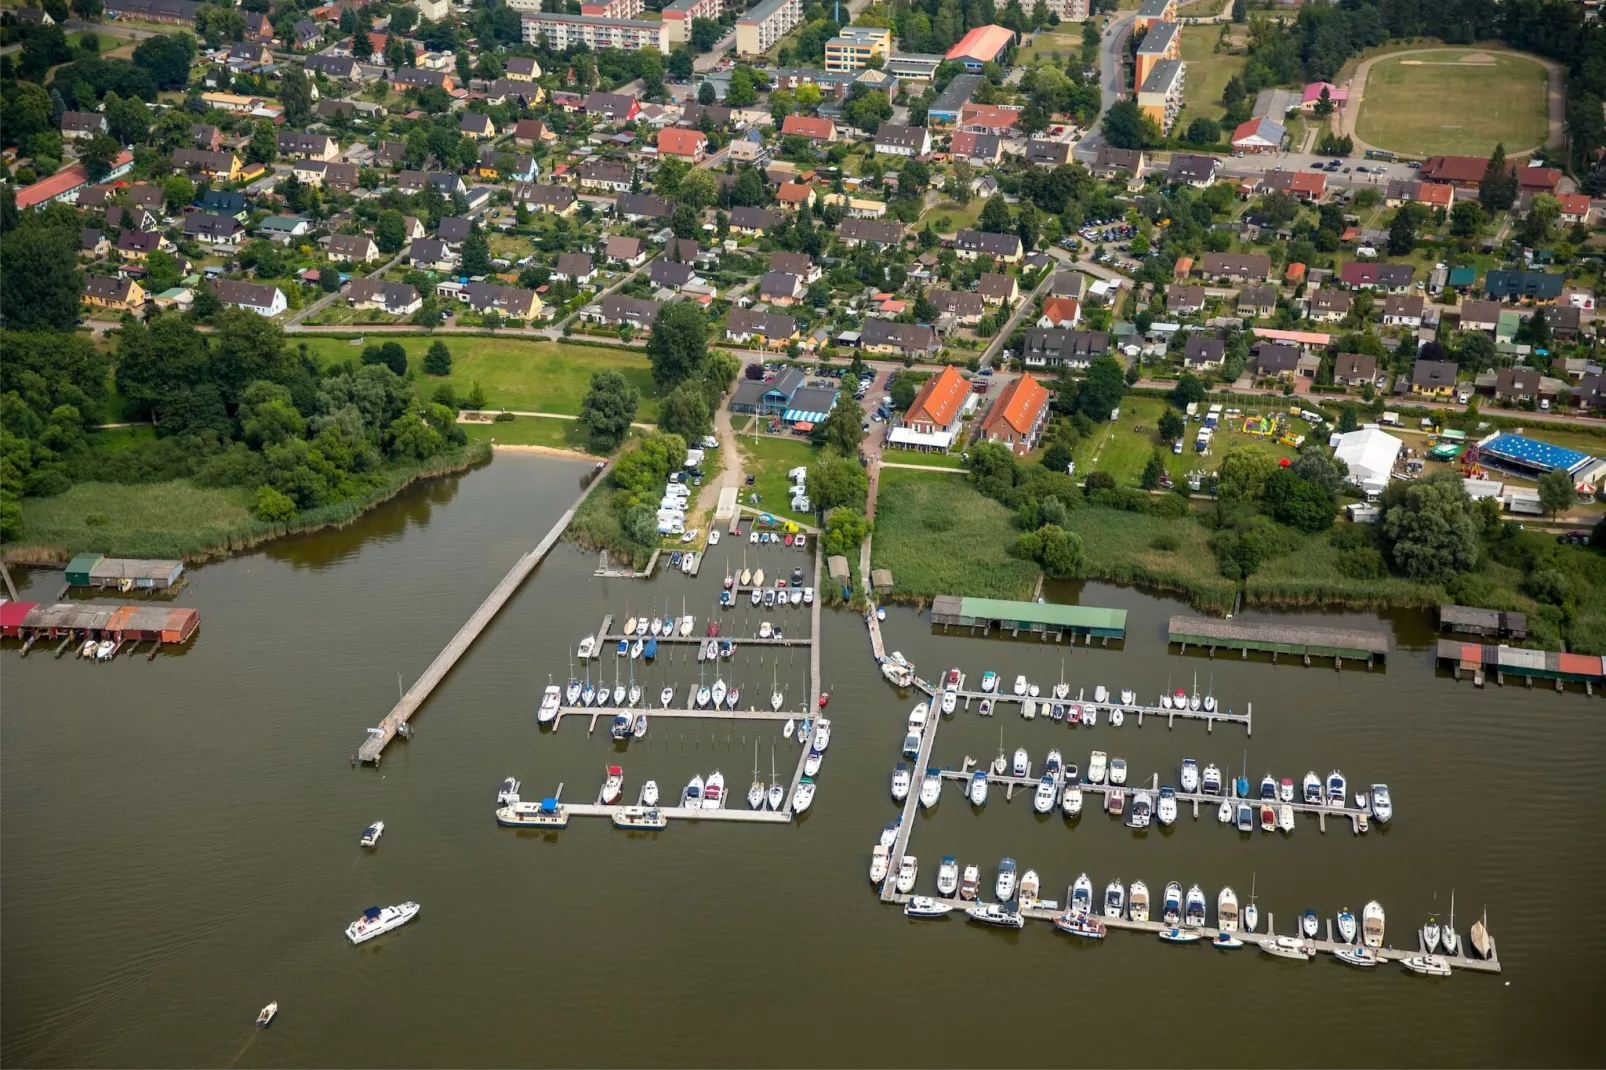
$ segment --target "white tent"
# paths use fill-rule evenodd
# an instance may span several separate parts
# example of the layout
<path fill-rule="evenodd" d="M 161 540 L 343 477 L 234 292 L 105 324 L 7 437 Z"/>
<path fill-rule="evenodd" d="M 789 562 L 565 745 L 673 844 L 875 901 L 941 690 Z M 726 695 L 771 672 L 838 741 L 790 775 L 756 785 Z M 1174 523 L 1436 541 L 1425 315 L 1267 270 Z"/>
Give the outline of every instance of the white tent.
<path fill-rule="evenodd" d="M 1331 442 L 1335 448 L 1335 457 L 1348 465 L 1351 481 L 1370 495 L 1379 494 L 1388 483 L 1395 463 L 1403 447 L 1402 440 L 1376 427 L 1368 427 L 1356 431 L 1332 436 Z"/>

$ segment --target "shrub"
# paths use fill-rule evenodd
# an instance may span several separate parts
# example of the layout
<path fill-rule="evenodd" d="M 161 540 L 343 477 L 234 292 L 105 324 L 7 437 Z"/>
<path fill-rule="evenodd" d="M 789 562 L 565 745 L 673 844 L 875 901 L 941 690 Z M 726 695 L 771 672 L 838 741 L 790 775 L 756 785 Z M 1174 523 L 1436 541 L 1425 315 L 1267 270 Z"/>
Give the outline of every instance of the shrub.
<path fill-rule="evenodd" d="M 1173 534 L 1166 533 L 1155 536 L 1150 542 L 1150 548 L 1165 552 L 1174 552 L 1180 548 L 1180 540 Z"/>

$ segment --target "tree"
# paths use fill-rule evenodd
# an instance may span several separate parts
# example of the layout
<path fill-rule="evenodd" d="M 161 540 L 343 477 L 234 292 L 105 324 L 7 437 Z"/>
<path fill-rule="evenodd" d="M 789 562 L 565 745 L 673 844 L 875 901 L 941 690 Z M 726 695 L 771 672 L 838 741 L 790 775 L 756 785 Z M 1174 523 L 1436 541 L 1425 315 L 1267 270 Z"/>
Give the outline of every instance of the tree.
<path fill-rule="evenodd" d="M 1323 531 L 1332 526 L 1335 513 L 1332 495 L 1325 487 L 1303 478 L 1291 467 L 1277 469 L 1267 481 L 1264 496 L 1269 513 L 1278 521 L 1305 532 Z"/>
<path fill-rule="evenodd" d="M 183 90 L 188 86 L 190 66 L 195 54 L 195 39 L 185 32 L 146 38 L 135 47 L 132 56 L 133 64 L 149 73 L 157 88 L 161 90 Z"/>
<path fill-rule="evenodd" d="M 10 231 L 0 245 L 0 323 L 9 328 L 72 330 L 77 316 L 82 279 L 77 263 L 76 231 L 32 219 Z"/>
<path fill-rule="evenodd" d="M 1560 215 L 1560 204 L 1556 197 L 1548 193 L 1539 193 L 1532 198 L 1528 212 L 1518 227 L 1518 238 L 1527 245 L 1539 245 L 1552 239 L 1552 230 Z"/>
<path fill-rule="evenodd" d="M 1481 372 L 1493 366 L 1497 356 L 1496 344 L 1488 335 L 1480 330 L 1460 332 L 1458 346 L 1454 354 L 1455 359 L 1462 369 L 1474 372 Z"/>
<path fill-rule="evenodd" d="M 867 500 L 868 478 L 866 471 L 857 461 L 828 451 L 822 454 L 808 469 L 806 485 L 811 505 L 818 510 L 827 510 L 843 506 L 861 509 Z"/>
<path fill-rule="evenodd" d="M 733 108 L 749 106 L 757 101 L 757 91 L 751 71 L 744 65 L 739 65 L 731 72 L 731 76 L 727 89 L 725 103 Z"/>
<path fill-rule="evenodd" d="M 1220 125 L 1214 120 L 1202 116 L 1191 121 L 1187 128 L 1186 135 L 1186 140 L 1196 145 L 1209 145 L 1217 143 L 1220 139 L 1221 133 Z"/>
<path fill-rule="evenodd" d="M 1271 456 L 1257 446 L 1240 445 L 1229 448 L 1218 470 L 1217 494 L 1222 501 L 1256 501 L 1262 496 L 1267 482 L 1277 467 Z"/>
<path fill-rule="evenodd" d="M 1107 354 L 1094 358 L 1077 392 L 1077 411 L 1096 423 L 1111 419 L 1111 412 L 1118 407 L 1126 387 L 1122 365 L 1117 359 Z"/>
<path fill-rule="evenodd" d="M 399 252 L 406 244 L 406 227 L 403 213 L 394 209 L 387 209 L 380 212 L 374 227 L 374 237 L 377 246 L 381 253 L 392 254 Z"/>
<path fill-rule="evenodd" d="M 1571 476 L 1567 470 L 1562 468 L 1555 468 L 1540 477 L 1537 484 L 1541 507 L 1554 519 L 1557 515 L 1571 507 L 1575 502 L 1576 491 Z"/>
<path fill-rule="evenodd" d="M 860 509 L 844 506 L 840 506 L 831 511 L 826 521 L 821 550 L 828 555 L 855 556 L 865 537 L 870 533 L 872 525 Z"/>
<path fill-rule="evenodd" d="M 302 126 L 310 121 L 311 113 L 311 88 L 303 69 L 299 64 L 286 64 L 278 88 L 278 98 L 284 110 L 284 116 L 287 124 L 293 127 Z"/>
<path fill-rule="evenodd" d="M 1184 371 L 1168 396 L 1170 403 L 1178 409 L 1186 411 L 1188 405 L 1200 403 L 1206 394 L 1203 384 L 1192 372 Z"/>
<path fill-rule="evenodd" d="M 708 365 L 707 317 L 701 307 L 691 302 L 673 302 L 663 306 L 656 315 L 651 335 L 646 348 L 652 367 L 654 381 L 661 390 L 668 390 L 689 378 L 699 377 Z"/>
<path fill-rule="evenodd" d="M 1390 483 L 1379 504 L 1384 516 L 1379 530 L 1386 550 L 1395 567 L 1408 578 L 1425 583 L 1444 583 L 1476 565 L 1479 545 L 1479 527 L 1460 474 L 1445 471 L 1421 480 Z"/>
<path fill-rule="evenodd" d="M 1414 247 L 1417 239 L 1418 215 L 1415 204 L 1410 203 L 1400 206 L 1389 226 L 1387 248 L 1390 255 L 1402 255 L 1410 253 Z"/>
<path fill-rule="evenodd" d="M 719 194 L 719 184 L 713 173 L 705 168 L 697 168 L 684 175 L 678 183 L 675 195 L 676 201 L 698 211 L 715 203 Z"/>
<path fill-rule="evenodd" d="M 1186 428 L 1182 415 L 1174 409 L 1167 408 L 1159 419 L 1157 429 L 1160 438 L 1165 441 L 1174 441 L 1182 437 Z"/>
<path fill-rule="evenodd" d="M 581 404 L 580 421 L 587 427 L 593 447 L 610 451 L 615 448 L 624 440 L 636 415 L 639 404 L 639 392 L 619 371 L 605 370 L 592 374 L 590 389 Z"/>
<path fill-rule="evenodd" d="M 1313 111 L 1316 118 L 1325 119 L 1332 115 L 1335 107 L 1332 101 L 1329 88 L 1324 85 L 1321 90 Z"/>
<path fill-rule="evenodd" d="M 1143 115 L 1134 99 L 1126 99 L 1114 103 L 1106 113 L 1101 123 L 1101 130 L 1107 142 L 1117 148 L 1140 149 L 1145 147 L 1146 134 Z"/>
<path fill-rule="evenodd" d="M 247 150 L 247 156 L 250 161 L 261 163 L 271 163 L 277 154 L 275 129 L 269 120 L 262 120 L 254 126 Z"/>
<path fill-rule="evenodd" d="M 1328 453 L 1320 444 L 1320 440 L 1313 438 L 1307 440 L 1307 447 L 1293 461 L 1290 469 L 1302 478 L 1323 488 L 1330 494 L 1336 494 L 1348 480 L 1349 472 L 1347 463 Z"/>
<path fill-rule="evenodd" d="M 1450 219 L 1450 234 L 1454 237 L 1462 239 L 1475 239 L 1480 232 L 1483 220 L 1483 210 L 1478 203 L 1468 200 L 1461 200 L 1454 204 Z"/>
<path fill-rule="evenodd" d="M 1013 228 L 1013 220 L 1008 206 L 1001 195 L 987 198 L 978 219 L 978 226 L 982 231 L 1001 234 L 1010 232 Z"/>
<path fill-rule="evenodd" d="M 101 134 L 79 143 L 78 151 L 79 161 L 83 164 L 90 179 L 98 182 L 110 172 L 121 149 L 119 143 L 111 137 Z"/>
<path fill-rule="evenodd" d="M 491 255 L 487 237 L 481 228 L 476 223 L 463 242 L 461 250 L 461 269 L 468 277 L 486 275 L 492 272 Z"/>
<path fill-rule="evenodd" d="M 826 446 L 844 457 L 856 459 L 863 436 L 863 414 L 848 391 L 840 391 L 832 408 L 822 425 L 821 429 Z"/>
<path fill-rule="evenodd" d="M 1485 210 L 1492 213 L 1509 211 L 1515 202 L 1519 185 L 1517 177 L 1507 160 L 1503 144 L 1499 142 L 1490 158 L 1479 186 L 1479 199 Z"/>
<path fill-rule="evenodd" d="M 422 363 L 423 369 L 429 375 L 443 377 L 450 375 L 452 366 L 452 356 L 444 341 L 437 339 L 430 346 Z"/>
<path fill-rule="evenodd" d="M 698 103 L 704 106 L 709 106 L 714 105 L 717 101 L 717 92 L 712 82 L 706 80 L 699 86 L 698 93 Z"/>
<path fill-rule="evenodd" d="M 688 442 L 695 442 L 708 434 L 711 428 L 711 415 L 709 402 L 706 393 L 698 381 L 687 379 L 678 384 L 660 403 L 658 425 L 664 431 L 679 435 Z"/>
<path fill-rule="evenodd" d="M 1165 462 L 1161 454 L 1157 452 L 1151 455 L 1141 475 L 1140 486 L 1146 490 L 1155 490 L 1161 486 L 1162 476 L 1166 474 Z"/>

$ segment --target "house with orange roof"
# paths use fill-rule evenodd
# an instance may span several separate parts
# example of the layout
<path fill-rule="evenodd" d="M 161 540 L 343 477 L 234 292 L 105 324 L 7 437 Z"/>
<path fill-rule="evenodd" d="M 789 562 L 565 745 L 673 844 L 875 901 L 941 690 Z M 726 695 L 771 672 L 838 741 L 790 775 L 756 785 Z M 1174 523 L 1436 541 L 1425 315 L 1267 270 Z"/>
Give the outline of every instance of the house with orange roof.
<path fill-rule="evenodd" d="M 1419 186 L 1413 199 L 1417 202 L 1432 207 L 1436 207 L 1448 211 L 1454 206 L 1456 188 L 1454 185 L 1437 183 L 1423 182 Z"/>
<path fill-rule="evenodd" d="M 1026 454 L 1035 446 L 1045 424 L 1049 408 L 1050 392 L 1029 373 L 1023 373 L 1018 379 L 1006 386 L 981 423 L 981 440 L 1002 443 L 1009 446 L 1017 456 Z"/>
<path fill-rule="evenodd" d="M 1594 216 L 1591 199 L 1588 195 L 1576 193 L 1564 193 L 1556 195 L 1560 208 L 1559 222 L 1567 225 L 1580 224 L 1588 225 L 1593 222 Z"/>
<path fill-rule="evenodd" d="M 708 143 L 706 135 L 699 130 L 684 129 L 677 127 L 664 127 L 657 134 L 657 147 L 661 156 L 672 156 L 697 163 L 704 159 Z"/>
<path fill-rule="evenodd" d="M 834 122 L 828 118 L 819 118 L 796 114 L 790 114 L 785 117 L 781 131 L 783 135 L 797 135 L 820 141 L 830 142 L 835 141 L 837 136 Z"/>
<path fill-rule="evenodd" d="M 971 30 L 945 54 L 945 60 L 960 62 L 968 72 L 979 73 L 987 62 L 997 62 L 1014 38 L 1013 32 L 1005 27 L 994 25 L 986 25 Z"/>
<path fill-rule="evenodd" d="M 949 451 L 959 437 L 966 399 L 971 395 L 971 387 L 955 366 L 947 364 L 939 374 L 925 382 L 907 411 L 901 416 L 888 436 L 888 442 L 894 446 L 922 451 Z"/>
<path fill-rule="evenodd" d="M 1068 297 L 1050 297 L 1044 300 L 1042 311 L 1035 325 L 1041 328 L 1074 328 L 1080 321 L 1080 308 L 1078 300 Z"/>
<path fill-rule="evenodd" d="M 795 182 L 781 185 L 776 192 L 777 202 L 784 207 L 795 210 L 805 203 L 812 206 L 815 202 L 815 192 L 812 186 Z"/>
<path fill-rule="evenodd" d="M 1306 265 L 1301 262 L 1290 262 L 1285 271 L 1285 280 L 1291 285 L 1296 286 L 1304 281 L 1306 272 Z"/>

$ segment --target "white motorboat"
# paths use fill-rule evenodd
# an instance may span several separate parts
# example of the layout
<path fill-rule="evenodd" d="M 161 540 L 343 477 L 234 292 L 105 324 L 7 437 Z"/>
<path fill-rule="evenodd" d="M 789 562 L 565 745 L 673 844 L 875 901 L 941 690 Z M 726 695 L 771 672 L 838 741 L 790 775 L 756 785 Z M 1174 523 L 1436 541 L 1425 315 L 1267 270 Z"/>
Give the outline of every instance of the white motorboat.
<path fill-rule="evenodd" d="M 1357 918 L 1346 907 L 1339 911 L 1335 918 L 1340 941 L 1347 944 L 1351 944 L 1355 942 L 1358 931 Z"/>
<path fill-rule="evenodd" d="M 978 894 L 980 883 L 980 874 L 979 867 L 974 865 L 967 865 L 964 870 L 959 891 L 959 897 L 963 900 L 975 900 Z"/>
<path fill-rule="evenodd" d="M 1079 786 L 1073 782 L 1064 789 L 1061 802 L 1063 814 L 1067 817 L 1075 817 L 1080 814 L 1083 804 L 1082 792 Z"/>
<path fill-rule="evenodd" d="M 700 774 L 692 777 L 683 792 L 681 808 L 690 809 L 701 809 L 703 804 L 703 797 L 704 781 Z"/>
<path fill-rule="evenodd" d="M 1303 801 L 1308 805 L 1320 805 L 1323 800 L 1323 788 L 1321 780 L 1314 771 L 1310 771 L 1303 777 L 1302 788 Z"/>
<path fill-rule="evenodd" d="M 793 810 L 797 813 L 804 812 L 811 806 L 815 791 L 815 783 L 811 778 L 804 776 L 800 780 L 793 794 Z"/>
<path fill-rule="evenodd" d="M 1281 803 L 1294 803 L 1296 791 L 1294 783 L 1291 778 L 1284 777 L 1278 782 L 1278 798 Z"/>
<path fill-rule="evenodd" d="M 763 603 L 764 592 L 758 588 L 754 587 L 750 593 L 750 604 L 755 607 L 759 606 Z"/>
<path fill-rule="evenodd" d="M 1379 965 L 1380 960 L 1376 953 L 1367 947 L 1347 947 L 1338 949 L 1334 953 L 1338 960 L 1348 965 L 1359 968 L 1374 968 Z"/>
<path fill-rule="evenodd" d="M 1153 815 L 1153 804 L 1150 794 L 1142 789 L 1134 792 L 1132 803 L 1127 816 L 1127 825 L 1134 829 L 1145 829 L 1150 826 Z"/>
<path fill-rule="evenodd" d="M 1105 780 L 1107 765 L 1107 755 L 1100 750 L 1091 752 L 1087 775 L 1088 782 L 1094 784 L 1102 784 Z"/>
<path fill-rule="evenodd" d="M 1172 881 L 1167 884 L 1162 899 L 1162 922 L 1169 926 L 1176 926 L 1180 924 L 1182 919 L 1182 891 L 1179 882 Z"/>
<path fill-rule="evenodd" d="M 535 827 L 560 829 L 567 826 L 569 814 L 556 798 L 549 797 L 537 802 L 514 802 L 495 811 L 495 818 L 498 824 L 505 827 Z"/>
<path fill-rule="evenodd" d="M 772 626 L 770 621 L 766 619 L 760 623 L 758 637 L 761 639 L 767 639 L 771 637 L 772 633 Z"/>
<path fill-rule="evenodd" d="M 802 601 L 804 605 L 812 605 L 814 600 L 814 588 L 810 587 L 805 587 L 802 591 Z"/>
<path fill-rule="evenodd" d="M 783 738 L 790 740 L 795 732 L 795 719 L 789 719 L 785 723 L 783 727 Z"/>
<path fill-rule="evenodd" d="M 1218 809 L 1218 822 L 1225 824 L 1231 824 L 1233 820 L 1233 807 L 1229 801 L 1223 800 Z"/>
<path fill-rule="evenodd" d="M 957 891 L 959 880 L 959 869 L 956 859 L 952 856 L 945 856 L 940 863 L 937 879 L 937 887 L 939 894 L 946 898 L 952 898 Z"/>
<path fill-rule="evenodd" d="M 1160 788 L 1155 811 L 1155 816 L 1163 826 L 1170 826 L 1175 822 L 1178 815 L 1178 807 L 1174 790 L 1168 785 Z"/>
<path fill-rule="evenodd" d="M 906 916 L 916 918 L 935 918 L 944 916 L 950 913 L 956 908 L 952 904 L 944 903 L 931 897 L 921 896 L 914 896 L 905 903 L 904 912 Z"/>
<path fill-rule="evenodd" d="M 595 650 L 596 640 L 595 636 L 588 635 L 581 640 L 578 646 L 577 656 L 582 660 L 586 660 L 590 658 Z"/>
<path fill-rule="evenodd" d="M 420 904 L 412 901 L 384 907 L 375 906 L 367 908 L 359 918 L 346 927 L 345 934 L 353 945 L 360 944 L 401 926 L 412 920 L 420 910 Z"/>
<path fill-rule="evenodd" d="M 1024 696 L 1028 688 L 1027 678 L 1023 675 L 1017 675 L 1013 685 L 1013 693 L 1017 696 Z"/>
<path fill-rule="evenodd" d="M 1317 937 L 1319 929 L 1319 917 L 1315 909 L 1306 909 L 1300 916 L 1300 932 L 1306 940 L 1313 940 Z"/>
<path fill-rule="evenodd" d="M 816 723 L 814 729 L 814 748 L 822 752 L 828 748 L 830 739 L 831 721 L 821 716 Z"/>
<path fill-rule="evenodd" d="M 1039 782 L 1034 792 L 1033 805 L 1034 811 L 1040 814 L 1049 814 L 1054 807 L 1056 793 L 1056 784 L 1054 778 L 1049 775 L 1044 775 Z"/>
<path fill-rule="evenodd" d="M 613 827 L 628 830 L 661 830 L 668 827 L 668 819 L 659 809 L 636 806 L 627 806 L 616 811 L 610 816 Z"/>
<path fill-rule="evenodd" d="M 1221 889 L 1218 895 L 1217 914 L 1217 924 L 1219 929 L 1230 932 L 1239 930 L 1239 904 L 1235 893 L 1230 886 Z"/>
<path fill-rule="evenodd" d="M 1112 727 L 1121 727 L 1124 722 L 1124 714 L 1121 708 L 1116 707 L 1112 707 L 1109 719 Z"/>
<path fill-rule="evenodd" d="M 364 829 L 360 839 L 360 846 L 371 848 L 376 846 L 384 830 L 384 822 L 380 820 L 373 823 Z"/>
<path fill-rule="evenodd" d="M 1439 955 L 1430 954 L 1414 956 L 1400 960 L 1403 967 L 1411 972 L 1428 976 L 1447 977 L 1451 975 L 1452 970 L 1447 960 Z"/>
<path fill-rule="evenodd" d="M 892 775 L 891 784 L 891 794 L 894 801 L 902 802 L 906 799 L 912 783 L 912 775 L 909 766 L 901 762 L 896 765 Z"/>
<path fill-rule="evenodd" d="M 1107 933 L 1107 928 L 1103 921 L 1085 915 L 1069 911 L 1054 918 L 1054 924 L 1056 929 L 1069 935 L 1088 939 L 1103 940 Z"/>
<path fill-rule="evenodd" d="M 996 674 L 989 669 L 983 673 L 981 680 L 981 688 L 984 693 L 990 693 L 994 691 L 997 686 L 998 678 Z"/>
<path fill-rule="evenodd" d="M 260 1028 L 264 1028 L 270 1025 L 276 1014 L 278 1009 L 278 1004 L 276 1000 L 263 1007 L 256 1019 L 256 1025 Z"/>
<path fill-rule="evenodd" d="M 1000 901 L 1009 901 L 1015 897 L 1016 887 L 1016 864 L 1014 859 L 1006 857 L 1001 859 L 995 885 L 996 898 Z"/>
<path fill-rule="evenodd" d="M 498 804 L 505 805 L 519 801 L 520 782 L 515 777 L 506 777 L 498 789 L 496 800 Z"/>
<path fill-rule="evenodd" d="M 1098 707 L 1093 705 L 1087 705 L 1082 708 L 1081 717 L 1081 722 L 1084 726 L 1091 727 L 1096 726 L 1098 715 Z"/>
<path fill-rule="evenodd" d="M 1135 703 L 1135 692 L 1131 689 L 1122 689 L 1120 697 L 1120 701 L 1123 706 L 1132 707 Z"/>
<path fill-rule="evenodd" d="M 704 789 L 702 809 L 708 810 L 723 809 L 726 803 L 725 782 L 721 771 L 716 770 L 709 774 Z"/>
<path fill-rule="evenodd" d="M 652 809 L 658 805 L 659 797 L 659 789 L 655 780 L 649 780 L 644 783 L 639 796 L 640 805 Z"/>
<path fill-rule="evenodd" d="M 1110 785 L 1120 786 L 1126 784 L 1127 774 L 1127 765 L 1124 759 L 1117 757 L 1109 760 L 1108 777 Z"/>
<path fill-rule="evenodd" d="M 904 855 L 900 862 L 896 877 L 895 886 L 898 892 L 902 894 L 909 894 L 914 888 L 918 875 L 918 862 L 916 856 L 910 855 Z"/>
<path fill-rule="evenodd" d="M 804 774 L 810 776 L 816 776 L 823 762 L 823 756 L 817 747 L 811 747 L 804 761 Z"/>
<path fill-rule="evenodd" d="M 940 799 L 941 787 L 940 775 L 934 766 L 927 769 L 926 774 L 921 783 L 919 798 L 920 806 L 924 809 L 928 809 L 936 805 Z"/>
<path fill-rule="evenodd" d="M 1291 804 L 1284 803 L 1278 807 L 1278 827 L 1285 834 L 1293 832 L 1295 825 L 1295 814 Z"/>
<path fill-rule="evenodd" d="M 1264 801 L 1273 801 L 1277 798 L 1278 786 L 1276 778 L 1267 772 L 1260 783 L 1260 791 L 1259 798 Z"/>
<path fill-rule="evenodd" d="M 692 614 L 686 614 L 680 619 L 678 629 L 680 636 L 685 637 L 690 635 L 694 627 L 695 622 Z"/>
<path fill-rule="evenodd" d="M 1211 941 L 1211 945 L 1216 948 L 1229 950 L 1238 949 L 1244 947 L 1244 942 L 1229 931 L 1219 931 Z"/>
<path fill-rule="evenodd" d="M 1370 790 L 1370 804 L 1371 816 L 1380 824 L 1387 824 L 1392 818 L 1392 804 L 1389 790 L 1386 784 L 1373 784 Z"/>
<path fill-rule="evenodd" d="M 1221 770 L 1215 764 L 1209 764 L 1203 769 L 1201 791 L 1204 793 L 1218 795 L 1222 794 L 1223 786 Z"/>
<path fill-rule="evenodd" d="M 673 702 L 675 692 L 673 686 L 667 686 L 662 689 L 660 696 L 661 707 L 667 709 Z"/>
<path fill-rule="evenodd" d="M 1106 702 L 1109 696 L 1109 692 L 1103 684 L 1095 686 L 1093 700 L 1095 703 L 1102 704 Z"/>
<path fill-rule="evenodd" d="M 1160 706 L 1164 709 L 1173 709 L 1172 699 L 1169 693 L 1165 693 L 1163 692 L 1160 699 Z"/>
<path fill-rule="evenodd" d="M 1201 889 L 1196 883 L 1190 887 L 1187 893 L 1184 906 L 1184 924 L 1189 927 L 1199 928 L 1205 924 L 1206 910 L 1205 898 Z"/>
<path fill-rule="evenodd" d="M 1148 890 L 1145 883 L 1139 879 L 1132 882 L 1128 894 L 1128 915 L 1132 921 L 1145 922 L 1149 920 L 1150 907 Z"/>
<path fill-rule="evenodd" d="M 1302 939 L 1290 936 L 1267 936 L 1260 941 L 1260 947 L 1263 952 L 1275 956 L 1304 961 L 1308 961 L 1314 956 Z"/>
<path fill-rule="evenodd" d="M 800 605 L 802 601 L 802 591 L 797 588 L 792 588 L 786 597 L 790 604 L 794 606 Z"/>
<path fill-rule="evenodd" d="M 1040 891 L 1040 880 L 1035 870 L 1028 869 L 1020 876 L 1018 894 L 1021 901 L 1026 902 L 1036 902 Z"/>
<path fill-rule="evenodd" d="M 1118 919 L 1124 916 L 1126 904 L 1126 891 L 1124 886 L 1118 878 L 1107 884 L 1104 901 L 1104 913 L 1107 918 Z"/>
<path fill-rule="evenodd" d="M 1199 789 L 1199 768 L 1195 759 L 1190 757 L 1184 759 L 1181 767 L 1180 776 L 1181 789 L 1184 793 L 1191 794 L 1197 793 Z"/>
<path fill-rule="evenodd" d="M 957 705 L 957 694 L 954 689 L 950 688 L 942 692 L 941 703 L 941 712 L 945 715 L 950 715 L 954 713 Z"/>
<path fill-rule="evenodd" d="M 1421 945 L 1428 955 L 1436 955 L 1440 949 L 1440 927 L 1435 916 L 1431 918 L 1420 930 Z"/>
<path fill-rule="evenodd" d="M 978 769 L 972 776 L 968 788 L 968 793 L 971 804 L 977 807 L 985 805 L 988 796 L 989 784 L 986 772 Z"/>
<path fill-rule="evenodd" d="M 1093 909 L 1092 890 L 1092 883 L 1085 872 L 1077 877 L 1073 884 L 1069 908 L 1073 914 L 1090 915 Z"/>
<path fill-rule="evenodd" d="M 1334 770 L 1327 777 L 1327 802 L 1329 806 L 1344 807 L 1348 799 L 1346 782 L 1341 772 Z"/>
<path fill-rule="evenodd" d="M 967 908 L 966 913 L 968 919 L 981 924 L 999 927 L 1020 929 L 1024 927 L 1024 919 L 1017 909 L 1011 909 L 1008 904 L 987 903 Z"/>
<path fill-rule="evenodd" d="M 890 866 L 890 856 L 888 847 L 878 843 L 873 848 L 869 874 L 871 883 L 878 885 L 882 884 L 886 877 Z"/>
<path fill-rule="evenodd" d="M 1181 944 L 1196 944 L 1202 940 L 1202 933 L 1198 930 L 1173 927 L 1158 932 L 1159 939 L 1165 942 Z"/>
<path fill-rule="evenodd" d="M 896 842 L 901 821 L 901 817 L 886 823 L 881 833 L 879 842 L 890 849 Z"/>
<path fill-rule="evenodd" d="M 605 805 L 610 805 L 616 802 L 622 790 L 623 782 L 623 775 L 622 768 L 618 766 L 607 766 L 605 781 L 601 791 L 601 802 Z"/>
<path fill-rule="evenodd" d="M 1023 748 L 1017 748 L 1013 755 L 1011 771 L 1014 777 L 1026 777 L 1029 773 L 1030 762 L 1028 752 Z"/>
<path fill-rule="evenodd" d="M 699 686 L 695 696 L 695 706 L 700 709 L 708 706 L 711 698 L 711 691 L 709 687 L 705 686 Z"/>
<path fill-rule="evenodd" d="M 711 528 L 708 537 L 708 543 L 710 546 L 717 545 L 720 540 L 720 532 L 715 528 Z"/>
<path fill-rule="evenodd" d="M 914 679 L 912 670 L 905 665 L 901 665 L 889 659 L 881 663 L 881 670 L 885 678 L 896 686 L 902 688 L 910 687 Z"/>
<path fill-rule="evenodd" d="M 1061 751 L 1052 747 L 1045 756 L 1044 773 L 1055 780 L 1057 786 L 1063 774 Z"/>
<path fill-rule="evenodd" d="M 548 685 L 544 691 L 538 711 L 538 723 L 545 724 L 549 723 L 554 719 L 561 704 L 562 693 L 557 685 Z"/>
<path fill-rule="evenodd" d="M 1026 698 L 1021 705 L 1021 712 L 1023 719 L 1031 720 L 1035 718 L 1037 710 L 1037 704 L 1035 700 L 1031 698 Z"/>

